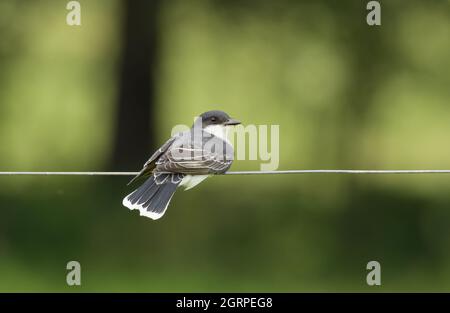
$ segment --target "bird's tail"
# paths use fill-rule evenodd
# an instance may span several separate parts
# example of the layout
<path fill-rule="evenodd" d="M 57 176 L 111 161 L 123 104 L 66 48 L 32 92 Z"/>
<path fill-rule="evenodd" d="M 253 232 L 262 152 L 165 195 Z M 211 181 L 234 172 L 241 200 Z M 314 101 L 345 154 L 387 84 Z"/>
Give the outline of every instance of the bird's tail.
<path fill-rule="evenodd" d="M 155 220 L 161 218 L 164 214 L 173 195 L 178 185 L 185 175 L 180 174 L 165 174 L 155 173 L 149 178 L 137 189 L 123 199 L 123 205 L 132 210 L 136 209 L 140 211 L 140 215 L 148 217 Z"/>

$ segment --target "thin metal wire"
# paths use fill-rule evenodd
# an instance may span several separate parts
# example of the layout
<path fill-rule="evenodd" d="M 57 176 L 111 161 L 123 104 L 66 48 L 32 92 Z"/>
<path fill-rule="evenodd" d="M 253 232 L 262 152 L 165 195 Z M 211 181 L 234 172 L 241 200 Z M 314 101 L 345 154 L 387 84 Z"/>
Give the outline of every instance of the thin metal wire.
<path fill-rule="evenodd" d="M 136 175 L 140 172 L 0 172 L 0 175 L 41 175 L 45 176 L 50 175 L 62 175 L 83 176 L 131 176 Z"/>
<path fill-rule="evenodd" d="M 250 171 L 228 172 L 224 174 L 233 175 L 248 175 L 271 174 L 316 174 L 320 173 L 333 174 L 425 174 L 450 173 L 450 170 L 343 170 L 339 169 L 337 170 L 332 170 L 320 169 L 318 170 L 291 170 L 269 171 Z"/>
<path fill-rule="evenodd" d="M 268 171 L 233 171 L 224 173 L 224 175 L 267 175 L 290 174 L 321 174 L 319 173 L 328 174 L 450 174 L 450 170 L 356 170 L 340 169 L 334 170 L 321 169 L 317 170 L 290 170 Z M 15 172 L 11 171 L 7 172 L 4 172 L 0 172 L 0 175 L 41 175 L 45 176 L 56 175 L 87 176 L 135 176 L 140 172 Z"/>

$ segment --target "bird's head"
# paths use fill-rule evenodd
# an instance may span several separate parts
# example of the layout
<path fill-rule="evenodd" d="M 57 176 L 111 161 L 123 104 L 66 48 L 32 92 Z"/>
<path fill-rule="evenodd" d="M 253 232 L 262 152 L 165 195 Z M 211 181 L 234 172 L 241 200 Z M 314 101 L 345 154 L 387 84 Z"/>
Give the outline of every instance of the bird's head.
<path fill-rule="evenodd" d="M 201 124 L 203 129 L 207 128 L 209 126 L 228 126 L 237 125 L 241 123 L 241 122 L 237 120 L 232 118 L 226 113 L 222 111 L 218 110 L 214 110 L 212 111 L 208 111 L 206 112 L 201 114 L 196 120 L 194 124 L 195 125 L 200 125 L 200 118 L 201 120 Z"/>

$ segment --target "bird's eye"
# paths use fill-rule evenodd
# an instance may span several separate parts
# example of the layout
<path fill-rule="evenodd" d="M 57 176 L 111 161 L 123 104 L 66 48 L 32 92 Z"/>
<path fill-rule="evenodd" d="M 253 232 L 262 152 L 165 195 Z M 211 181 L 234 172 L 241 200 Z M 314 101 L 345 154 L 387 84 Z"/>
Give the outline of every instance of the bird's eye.
<path fill-rule="evenodd" d="M 214 122 L 216 121 L 216 117 L 211 117 L 211 121 Z"/>

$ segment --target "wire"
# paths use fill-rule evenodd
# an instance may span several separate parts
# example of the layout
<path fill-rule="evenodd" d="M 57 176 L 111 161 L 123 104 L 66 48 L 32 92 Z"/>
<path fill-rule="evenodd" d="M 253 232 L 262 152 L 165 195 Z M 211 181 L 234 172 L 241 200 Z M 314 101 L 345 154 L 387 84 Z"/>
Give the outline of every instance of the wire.
<path fill-rule="evenodd" d="M 450 170 L 352 170 L 340 169 L 334 170 L 321 169 L 317 170 L 290 170 L 268 171 L 233 171 L 224 173 L 224 175 L 267 175 L 290 174 L 321 174 L 319 173 L 328 174 L 450 174 Z M 138 172 L 16 172 L 10 171 L 8 172 L 0 172 L 0 175 L 32 175 L 37 176 L 39 175 L 48 176 L 58 175 L 65 176 L 134 176 L 140 173 Z"/>
<path fill-rule="evenodd" d="M 231 175 L 248 175 L 271 174 L 315 174 L 319 173 L 338 174 L 427 174 L 446 173 L 450 173 L 450 170 L 338 170 L 329 170 L 324 169 L 320 170 L 291 170 L 269 171 L 250 171 L 230 172 L 224 173 Z"/>
<path fill-rule="evenodd" d="M 41 175 L 45 176 L 50 175 L 59 175 L 64 176 L 68 175 L 75 176 L 131 176 L 136 175 L 140 172 L 0 172 L 0 175 Z"/>

